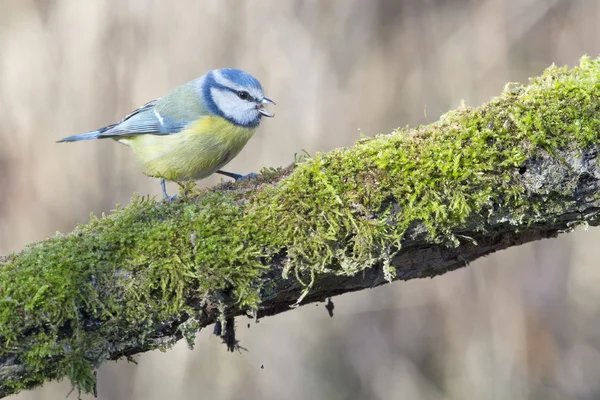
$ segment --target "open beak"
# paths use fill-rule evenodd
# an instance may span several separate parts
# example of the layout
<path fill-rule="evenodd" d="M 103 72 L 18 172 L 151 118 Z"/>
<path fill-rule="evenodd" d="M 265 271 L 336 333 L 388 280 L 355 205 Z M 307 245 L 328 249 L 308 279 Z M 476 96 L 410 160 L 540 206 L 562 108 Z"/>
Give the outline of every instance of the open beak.
<path fill-rule="evenodd" d="M 257 108 L 258 112 L 264 116 L 269 117 L 274 117 L 274 114 L 271 113 L 264 108 L 265 105 L 268 104 L 276 105 L 276 103 L 272 100 L 265 97 L 262 101 L 262 104 L 258 105 Z"/>

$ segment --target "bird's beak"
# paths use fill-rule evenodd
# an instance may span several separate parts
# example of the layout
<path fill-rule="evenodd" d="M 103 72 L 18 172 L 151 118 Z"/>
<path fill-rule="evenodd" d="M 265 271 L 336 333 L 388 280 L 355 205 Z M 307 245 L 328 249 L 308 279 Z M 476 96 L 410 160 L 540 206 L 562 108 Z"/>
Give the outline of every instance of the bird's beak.
<path fill-rule="evenodd" d="M 276 103 L 272 100 L 265 97 L 262 101 L 262 104 L 258 105 L 257 104 L 257 108 L 258 112 L 264 116 L 269 117 L 274 117 L 274 114 L 271 113 L 263 107 L 267 104 L 271 104 L 276 105 Z"/>

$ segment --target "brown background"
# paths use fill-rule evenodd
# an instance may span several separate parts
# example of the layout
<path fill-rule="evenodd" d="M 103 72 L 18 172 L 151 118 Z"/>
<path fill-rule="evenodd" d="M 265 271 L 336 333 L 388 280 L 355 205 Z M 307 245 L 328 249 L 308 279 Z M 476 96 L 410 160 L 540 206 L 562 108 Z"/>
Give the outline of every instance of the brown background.
<path fill-rule="evenodd" d="M 593 0 L 310 0 L 176 0 L 0 0 L 0 253 L 7 253 L 59 231 L 66 233 L 93 213 L 109 212 L 117 203 L 127 204 L 133 192 L 159 194 L 159 183 L 144 176 L 129 149 L 112 142 L 53 143 L 59 138 L 109 124 L 145 102 L 214 67 L 239 67 L 254 74 L 277 103 L 275 119 L 267 120 L 229 169 L 245 174 L 265 166 L 288 165 L 302 149 L 312 153 L 352 144 L 360 134 L 386 133 L 399 126 L 423 124 L 437 120 L 440 114 L 461 104 L 478 105 L 499 94 L 506 82 L 525 82 L 552 63 L 574 65 L 580 56 L 600 54 L 600 3 Z M 600 397 L 600 282 L 598 229 L 593 229 L 505 251 L 439 278 L 401 283 L 335 298 L 336 316 L 330 320 L 323 306 L 311 305 L 247 326 L 248 319 L 238 320 L 239 336 L 248 352 L 229 354 L 207 330 L 201 332 L 192 352 L 182 343 L 166 353 L 154 352 L 138 357 L 139 366 L 122 362 L 105 364 L 99 371 L 99 399 L 591 399 Z M 20 394 L 15 399 L 62 399 L 69 390 L 69 382 L 47 384 L 38 391 Z M 199 184 L 213 184 L 221 178 L 213 177 Z"/>

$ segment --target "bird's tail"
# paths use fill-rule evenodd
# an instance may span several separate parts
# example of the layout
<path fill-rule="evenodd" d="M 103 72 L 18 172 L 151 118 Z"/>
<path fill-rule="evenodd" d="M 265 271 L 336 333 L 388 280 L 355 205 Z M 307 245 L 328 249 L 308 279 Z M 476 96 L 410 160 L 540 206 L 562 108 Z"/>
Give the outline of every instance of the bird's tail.
<path fill-rule="evenodd" d="M 103 128 L 96 130 L 64 138 L 56 142 L 58 143 L 65 142 L 72 142 L 86 140 L 90 140 L 95 139 L 102 138 L 102 134 L 113 127 L 117 124 L 113 124 Z"/>

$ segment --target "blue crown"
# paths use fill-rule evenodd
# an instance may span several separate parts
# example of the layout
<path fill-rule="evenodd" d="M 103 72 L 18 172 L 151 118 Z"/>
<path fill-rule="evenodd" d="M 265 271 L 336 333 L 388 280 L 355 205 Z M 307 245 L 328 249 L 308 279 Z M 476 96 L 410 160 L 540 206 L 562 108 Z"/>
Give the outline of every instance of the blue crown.
<path fill-rule="evenodd" d="M 224 68 L 219 70 L 225 78 L 241 86 L 258 89 L 262 91 L 262 87 L 259 81 L 251 75 L 241 70 L 237 69 L 228 68 Z"/>

